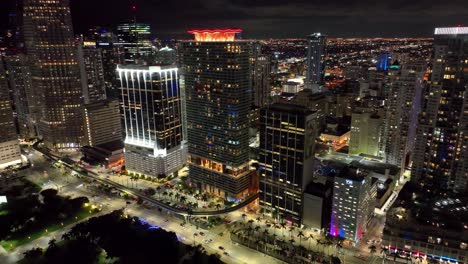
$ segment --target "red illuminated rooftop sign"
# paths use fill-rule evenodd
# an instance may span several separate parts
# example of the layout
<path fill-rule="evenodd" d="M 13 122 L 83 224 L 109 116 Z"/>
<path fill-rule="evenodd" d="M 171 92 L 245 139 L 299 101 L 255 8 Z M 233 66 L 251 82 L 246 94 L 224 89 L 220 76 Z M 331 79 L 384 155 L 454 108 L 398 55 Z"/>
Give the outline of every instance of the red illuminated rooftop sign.
<path fill-rule="evenodd" d="M 194 35 L 195 37 L 195 41 L 208 42 L 215 42 L 220 41 L 218 42 L 227 41 L 234 41 L 235 39 L 235 35 L 236 33 L 240 33 L 243 31 L 240 29 L 199 29 L 196 29 L 187 31 L 189 33 Z"/>

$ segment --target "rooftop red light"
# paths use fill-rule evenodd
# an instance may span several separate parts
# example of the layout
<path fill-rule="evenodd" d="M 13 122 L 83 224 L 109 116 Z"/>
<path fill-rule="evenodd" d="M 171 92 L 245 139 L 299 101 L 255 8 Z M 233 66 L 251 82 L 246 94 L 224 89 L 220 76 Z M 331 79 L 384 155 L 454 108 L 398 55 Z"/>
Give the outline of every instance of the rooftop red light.
<path fill-rule="evenodd" d="M 187 31 L 189 33 L 194 35 L 196 41 L 210 42 L 210 41 L 214 42 L 219 41 L 219 42 L 228 41 L 234 41 L 236 32 L 237 33 L 241 33 L 243 31 L 240 29 L 235 28 L 233 29 L 195 29 Z"/>

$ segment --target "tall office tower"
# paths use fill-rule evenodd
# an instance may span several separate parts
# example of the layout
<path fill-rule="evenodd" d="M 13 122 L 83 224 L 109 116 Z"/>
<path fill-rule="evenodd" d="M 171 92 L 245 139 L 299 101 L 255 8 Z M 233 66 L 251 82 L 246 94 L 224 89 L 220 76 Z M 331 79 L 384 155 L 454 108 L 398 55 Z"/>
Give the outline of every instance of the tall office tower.
<path fill-rule="evenodd" d="M 218 30 L 194 30 L 188 32 L 195 35 L 195 40 L 182 42 L 180 48 L 186 94 L 187 128 L 189 154 L 188 161 L 190 170 L 189 178 L 202 190 L 224 197 L 240 197 L 247 193 L 250 179 L 249 158 L 249 123 L 248 116 L 251 103 L 251 84 L 249 59 L 251 46 L 248 41 L 235 41 L 235 34 L 242 31 L 237 29 Z"/>
<path fill-rule="evenodd" d="M 391 57 L 390 53 L 386 51 L 386 52 L 381 53 L 377 58 L 377 62 L 376 67 L 378 71 L 386 71 L 389 69 L 391 62 Z"/>
<path fill-rule="evenodd" d="M 108 143 L 122 140 L 122 129 L 120 111 L 120 106 L 118 100 L 102 100 L 85 105 L 84 109 L 85 113 L 84 117 L 85 119 L 85 144 L 92 147 Z"/>
<path fill-rule="evenodd" d="M 349 154 L 356 155 L 368 155 L 378 157 L 383 157 L 383 144 L 384 121 L 383 117 L 375 113 L 367 111 L 361 111 L 357 110 L 352 113 L 351 120 L 351 133 L 349 143 Z"/>
<path fill-rule="evenodd" d="M 463 192 L 467 190 L 468 175 L 468 70 L 468 27 L 452 27 L 450 28 L 435 28 L 435 34 L 433 67 L 427 91 L 424 96 L 423 106 L 420 114 L 411 176 L 413 181 L 435 188 L 440 188 Z"/>
<path fill-rule="evenodd" d="M 116 91 L 120 81 L 117 80 L 117 75 L 115 74 L 118 64 L 124 64 L 125 54 L 125 48 L 118 43 L 117 35 L 111 32 L 104 30 L 97 37 L 96 45 L 101 51 L 103 66 L 104 74 L 104 78 L 108 94 L 106 95 L 109 97 L 113 97 L 118 98 Z"/>
<path fill-rule="evenodd" d="M 17 136 L 16 131 L 10 97 L 9 95 L 8 84 L 4 67 L 2 63 L 0 63 L 0 169 L 7 167 L 11 165 L 15 165 L 21 162 L 21 157 L 19 143 Z"/>
<path fill-rule="evenodd" d="M 325 64 L 324 62 L 326 54 L 326 36 L 319 33 L 315 33 L 308 36 L 308 44 L 307 63 L 306 82 L 310 84 L 318 83 L 322 83 L 323 79 Z"/>
<path fill-rule="evenodd" d="M 358 241 L 367 230 L 367 224 L 371 217 L 375 207 L 375 199 L 372 195 L 372 177 L 368 176 L 368 171 L 349 166 L 340 171 L 334 178 L 334 184 L 332 206 L 332 211 L 330 227 L 330 234 L 334 236 L 339 236 L 352 241 Z"/>
<path fill-rule="evenodd" d="M 301 226 L 303 213 L 303 192 L 307 185 L 312 181 L 313 173 L 313 159 L 315 132 L 315 114 L 306 107 L 290 104 L 276 103 L 272 105 L 261 109 L 260 120 L 259 172 L 260 174 L 260 204 L 266 212 L 297 225 Z"/>
<path fill-rule="evenodd" d="M 40 96 L 38 101 L 41 107 L 41 113 L 38 122 L 39 131 L 48 146 L 55 149 L 77 148 L 81 146 L 84 135 L 83 131 L 82 90 L 80 79 L 80 72 L 77 59 L 76 48 L 74 44 L 71 16 L 68 0 L 24 0 L 23 14 L 24 26 L 24 35 L 27 54 L 31 63 L 31 71 L 33 86 L 38 92 Z"/>
<path fill-rule="evenodd" d="M 107 98 L 106 93 L 106 86 L 104 76 L 104 71 L 102 59 L 102 54 L 100 49 L 96 48 L 96 42 L 82 42 L 80 41 L 78 49 L 78 57 L 80 68 L 82 87 L 83 93 L 84 103 L 87 104 L 93 103 L 105 100 Z"/>
<path fill-rule="evenodd" d="M 175 66 L 133 66 L 119 66 L 117 70 L 121 84 L 121 111 L 124 117 L 126 135 L 125 142 L 125 153 L 126 169 L 131 172 L 157 177 L 162 176 L 168 176 L 182 168 L 187 159 L 187 150 L 182 135 L 182 117 L 178 70 Z"/>
<path fill-rule="evenodd" d="M 270 94 L 270 71 L 271 73 L 270 57 L 267 55 L 260 55 L 262 54 L 256 56 L 254 64 L 252 85 L 253 97 L 253 104 L 257 107 L 263 107 L 268 105 L 268 101 Z"/>
<path fill-rule="evenodd" d="M 36 121 L 39 113 L 38 96 L 33 88 L 29 62 L 26 55 L 19 53 L 17 54 L 12 54 L 5 57 L 5 64 L 8 71 L 8 79 L 10 86 L 10 88 L 13 92 L 13 102 L 14 102 L 20 136 L 27 138 L 33 137 L 37 135 Z"/>
<path fill-rule="evenodd" d="M 152 54 L 151 31 L 150 25 L 143 23 L 130 22 L 128 23 L 122 23 L 117 26 L 117 33 L 118 41 L 117 45 L 124 46 L 124 62 L 127 64 L 133 64 L 143 62 Z"/>
<path fill-rule="evenodd" d="M 383 138 L 385 141 L 385 158 L 386 162 L 398 166 L 403 169 L 400 171 L 404 173 L 404 168 L 409 165 L 410 157 L 414 149 L 414 145 L 417 121 L 417 117 L 419 113 L 421 105 L 422 93 L 424 86 L 424 77 L 426 69 L 426 63 L 414 63 L 403 65 L 400 72 L 393 78 L 395 78 L 390 85 L 386 102 L 385 131 L 385 135 Z"/>

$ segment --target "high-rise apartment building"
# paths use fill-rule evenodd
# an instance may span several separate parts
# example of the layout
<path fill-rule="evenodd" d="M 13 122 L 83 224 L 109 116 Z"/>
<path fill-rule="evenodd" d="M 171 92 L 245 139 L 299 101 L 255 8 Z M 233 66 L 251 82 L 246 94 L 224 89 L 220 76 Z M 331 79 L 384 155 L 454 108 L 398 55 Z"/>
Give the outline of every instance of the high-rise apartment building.
<path fill-rule="evenodd" d="M 253 83 L 253 104 L 258 107 L 263 107 L 267 105 L 269 100 L 270 92 L 270 77 L 269 79 L 271 68 L 269 55 L 261 55 L 257 56 L 254 67 L 253 78 L 254 78 Z"/>
<path fill-rule="evenodd" d="M 133 64 L 143 61 L 149 57 L 152 53 L 151 32 L 151 28 L 149 24 L 132 22 L 122 23 L 117 26 L 117 33 L 118 41 L 117 45 L 124 47 L 124 60 L 125 64 Z"/>
<path fill-rule="evenodd" d="M 69 4 L 69 0 L 24 0 L 23 5 L 24 37 L 27 54 L 30 60 L 32 84 L 40 96 L 38 101 L 41 109 L 38 125 L 40 134 L 48 146 L 55 149 L 77 148 L 81 146 L 84 135 L 83 131 L 82 90 L 79 67 L 77 59 L 77 50 L 75 45 Z"/>
<path fill-rule="evenodd" d="M 16 131 L 10 97 L 9 95 L 8 84 L 4 67 L 2 63 L 0 63 L 0 168 L 3 168 L 21 163 L 21 157 L 19 143 L 17 136 Z"/>
<path fill-rule="evenodd" d="M 430 187 L 466 192 L 468 180 L 468 73 L 468 27 L 451 27 L 447 28 L 435 28 L 433 66 L 429 82 L 429 86 L 425 94 L 418 125 L 411 177 L 414 181 Z"/>
<path fill-rule="evenodd" d="M 324 62 L 326 54 L 326 36 L 319 33 L 310 34 L 307 39 L 308 41 L 307 64 L 306 81 L 311 84 L 316 83 L 322 83 L 323 79 L 325 64 Z"/>
<path fill-rule="evenodd" d="M 403 172 L 409 161 L 414 148 L 417 119 L 421 106 L 422 92 L 425 84 L 424 77 L 426 70 L 426 63 L 410 63 L 402 66 L 400 72 L 393 76 L 387 95 L 386 102 L 385 131 L 385 135 L 383 139 L 385 140 L 385 158 L 386 162 L 401 167 Z"/>
<path fill-rule="evenodd" d="M 187 159 L 187 149 L 183 141 L 182 130 L 182 116 L 178 68 L 170 66 L 137 66 L 119 66 L 117 70 L 121 85 L 120 89 L 121 97 L 121 111 L 124 116 L 124 120 L 126 136 L 125 141 L 125 155 L 126 169 L 131 172 L 156 177 L 168 176 L 182 168 Z"/>
<path fill-rule="evenodd" d="M 104 75 L 104 70 L 101 50 L 97 48 L 95 42 L 83 42 L 78 44 L 78 56 L 80 68 L 81 78 L 83 93 L 84 103 L 86 104 L 93 103 L 105 100 L 107 98 L 106 93 L 106 85 Z"/>
<path fill-rule="evenodd" d="M 347 166 L 341 170 L 334 178 L 334 183 L 332 205 L 332 211 L 330 227 L 330 234 L 334 236 L 339 236 L 352 241 L 358 241 L 366 231 L 368 222 L 371 217 L 375 207 L 375 198 L 372 194 L 372 177 L 368 175 L 368 171 L 357 168 L 351 166 Z"/>
<path fill-rule="evenodd" d="M 307 185 L 312 181 L 313 173 L 313 158 L 316 129 L 315 113 L 305 107 L 291 104 L 277 103 L 261 109 L 260 120 L 260 130 L 259 163 L 260 185 L 259 189 L 260 195 L 260 204 L 266 212 L 271 214 L 276 218 L 280 218 L 300 226 L 302 225 L 303 211 L 303 193 Z"/>
<path fill-rule="evenodd" d="M 10 85 L 10 89 L 13 91 L 13 100 L 15 108 L 19 133 L 21 137 L 29 138 L 37 135 L 37 130 L 36 123 L 39 111 L 38 96 L 32 85 L 32 81 L 29 61 L 26 55 L 21 53 L 16 54 L 11 54 L 5 57 L 5 64 L 8 71 L 8 80 Z"/>
<path fill-rule="evenodd" d="M 367 111 L 359 111 L 357 110 L 352 113 L 351 120 L 351 132 L 349 142 L 349 154 L 356 155 L 368 155 L 378 157 L 383 157 L 383 146 L 384 121 L 383 117 L 376 113 Z"/>
<path fill-rule="evenodd" d="M 234 29 L 223 30 L 194 30 L 188 32 L 195 35 L 195 40 L 182 42 L 180 48 L 186 95 L 187 128 L 189 155 L 188 161 L 190 170 L 189 177 L 200 189 L 224 197 L 240 197 L 246 194 L 248 189 L 250 180 L 249 157 L 249 121 L 248 116 L 251 103 L 251 77 L 249 58 L 251 54 L 251 45 L 248 41 L 235 40 L 235 35 L 242 30 Z"/>

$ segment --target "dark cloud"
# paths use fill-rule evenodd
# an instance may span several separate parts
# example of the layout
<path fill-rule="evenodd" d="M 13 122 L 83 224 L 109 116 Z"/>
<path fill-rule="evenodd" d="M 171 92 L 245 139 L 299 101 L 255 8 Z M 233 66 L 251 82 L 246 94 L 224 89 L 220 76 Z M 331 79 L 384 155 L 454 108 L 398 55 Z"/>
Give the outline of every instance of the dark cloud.
<path fill-rule="evenodd" d="M 141 21 L 151 23 L 155 34 L 164 37 L 175 37 L 188 36 L 184 34 L 185 30 L 195 27 L 243 27 L 245 37 L 259 38 L 280 37 L 302 37 L 314 31 L 321 31 L 331 36 L 342 37 L 367 36 L 430 36 L 435 26 L 448 26 L 466 23 L 468 15 L 468 6 L 465 0 L 349 0 L 70 0 L 75 30 L 81 32 L 94 25 L 114 25 L 119 22 L 127 20 L 133 17 L 129 7 L 134 4 L 138 6 L 137 19 Z M 0 0 L 4 3 L 12 0 Z"/>

